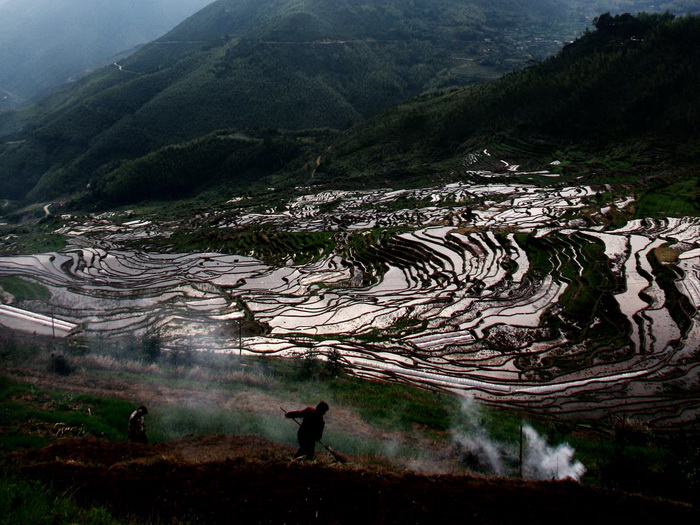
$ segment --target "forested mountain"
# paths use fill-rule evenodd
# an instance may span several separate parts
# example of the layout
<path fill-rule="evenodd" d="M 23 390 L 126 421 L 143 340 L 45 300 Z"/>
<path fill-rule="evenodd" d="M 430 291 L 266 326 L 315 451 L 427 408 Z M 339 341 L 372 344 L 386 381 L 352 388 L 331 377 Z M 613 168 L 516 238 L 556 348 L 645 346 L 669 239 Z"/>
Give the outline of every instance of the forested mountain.
<path fill-rule="evenodd" d="M 128 160 L 149 154 L 147 175 L 152 179 L 160 148 L 191 140 L 200 153 L 208 148 L 203 144 L 222 146 L 219 137 L 237 136 L 231 132 L 213 133 L 221 129 L 265 129 L 342 128 L 421 93 L 473 83 L 545 58 L 586 27 L 588 10 L 605 2 L 583 4 L 574 0 L 538 0 L 526 3 L 508 0 L 342 0 L 218 0 L 197 13 L 169 33 L 118 64 L 103 69 L 79 81 L 71 89 L 58 93 L 23 111 L 0 114 L 0 197 L 41 199 L 87 188 L 104 188 L 104 180 L 124 180 L 112 175 L 130 167 Z M 289 158 L 295 147 L 267 132 L 252 137 L 269 149 L 274 142 L 284 150 L 275 167 Z M 188 176 L 200 183 L 210 179 L 198 177 L 194 157 L 188 157 L 189 172 L 179 174 L 176 195 L 189 185 Z M 230 166 L 254 168 L 257 153 Z M 149 191 L 126 192 L 127 196 L 148 195 Z M 546 96 L 530 95 L 548 107 Z M 448 146 L 456 137 L 440 135 Z M 207 162 L 226 156 L 225 148 Z M 506 83 L 486 89 L 495 93 Z"/>
<path fill-rule="evenodd" d="M 492 83 L 451 91 L 446 94 L 422 97 L 336 135 L 261 131 L 253 136 L 220 131 L 176 146 L 169 146 L 119 166 L 94 179 L 86 201 L 112 205 L 151 199 L 187 197 L 213 184 L 224 183 L 242 188 L 266 174 L 265 184 L 277 186 L 308 185 L 331 188 L 371 187 L 420 183 L 451 173 L 458 175 L 475 158 L 503 169 L 500 159 L 547 168 L 551 159 L 563 160 L 562 169 L 583 168 L 593 158 L 595 170 L 626 174 L 640 165 L 649 174 L 669 166 L 686 172 L 697 168 L 700 153 L 700 91 L 700 16 L 675 18 L 671 15 L 605 15 L 595 19 L 595 28 L 545 62 L 508 75 Z M 492 156 L 482 153 L 487 147 Z"/>
<path fill-rule="evenodd" d="M 634 165 L 660 167 L 697 165 L 700 158 L 700 50 L 700 19 L 697 15 L 677 18 L 670 15 L 605 15 L 595 18 L 595 28 L 545 62 L 508 75 L 495 82 L 405 104 L 343 134 L 314 166 L 316 183 L 336 181 L 352 186 L 352 175 L 365 182 L 371 173 L 377 179 L 406 177 L 426 169 L 429 163 L 461 169 L 469 158 L 487 159 L 482 152 L 488 145 L 494 166 L 500 166 L 500 157 L 515 162 L 537 161 L 541 167 L 559 156 L 581 162 L 598 157 L 598 168 L 626 169 Z"/>
<path fill-rule="evenodd" d="M 72 76 L 94 67 L 113 55 L 157 38 L 212 0 L 1 0 L 0 5 L 0 110 L 10 102 L 18 102 L 33 97 L 56 84 L 64 83 Z"/>

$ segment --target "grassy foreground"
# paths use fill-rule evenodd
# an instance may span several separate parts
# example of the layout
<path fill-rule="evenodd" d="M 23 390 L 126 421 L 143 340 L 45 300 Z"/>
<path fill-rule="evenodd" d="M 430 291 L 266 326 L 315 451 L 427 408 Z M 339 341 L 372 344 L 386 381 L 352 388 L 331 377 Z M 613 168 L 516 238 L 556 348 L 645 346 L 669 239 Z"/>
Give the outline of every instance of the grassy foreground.
<path fill-rule="evenodd" d="M 493 471 L 463 444 L 486 440 L 502 451 L 516 449 L 524 419 L 551 443 L 568 443 L 586 468 L 582 484 L 634 491 L 698 504 L 696 491 L 700 478 L 700 449 L 690 433 L 680 431 L 671 437 L 656 435 L 634 421 L 578 422 L 506 412 L 465 402 L 453 395 L 407 385 L 363 380 L 344 373 L 342 363 L 312 358 L 273 359 L 193 353 L 185 356 L 159 355 L 127 355 L 112 348 L 110 353 L 83 353 L 65 348 L 67 368 L 56 370 L 46 346 L 4 341 L 0 355 L 5 371 L 0 377 L 0 458 L 15 451 L 39 448 L 65 437 L 94 437 L 114 442 L 125 441 L 128 416 L 141 402 L 149 405 L 148 433 L 152 443 L 163 442 L 194 434 L 258 435 L 275 442 L 296 446 L 296 427 L 282 416 L 280 405 L 290 410 L 325 400 L 332 406 L 323 440 L 337 450 L 369 465 L 420 465 L 433 471 L 464 472 L 493 475 Z M 5 467 L 1 485 L 0 513 L 8 517 L 3 523 L 29 522 L 20 517 L 31 510 L 23 507 L 40 497 L 53 507 L 69 509 L 70 494 L 57 494 L 48 487 L 16 478 Z M 89 515 L 78 517 L 63 509 L 52 523 L 110 523 L 111 517 L 99 509 L 88 511 Z M 517 458 L 503 452 L 505 469 L 500 475 L 518 476 Z"/>
<path fill-rule="evenodd" d="M 27 524 L 40 525 L 80 524 L 85 525 L 116 525 L 129 522 L 115 519 L 108 511 L 101 507 L 81 508 L 73 500 L 70 494 L 61 493 L 41 482 L 23 479 L 6 473 L 0 479 L 0 523 L 7 525 L 23 525 Z"/>

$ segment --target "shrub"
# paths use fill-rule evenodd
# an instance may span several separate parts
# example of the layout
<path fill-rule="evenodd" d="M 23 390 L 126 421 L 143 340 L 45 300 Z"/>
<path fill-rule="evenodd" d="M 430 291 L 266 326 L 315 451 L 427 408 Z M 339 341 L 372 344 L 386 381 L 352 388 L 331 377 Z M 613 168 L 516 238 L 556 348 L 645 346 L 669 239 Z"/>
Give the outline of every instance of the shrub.
<path fill-rule="evenodd" d="M 340 351 L 334 348 L 329 351 L 326 362 L 324 364 L 324 373 L 327 377 L 334 378 L 342 374 L 344 368 L 342 360 L 342 355 Z"/>
<path fill-rule="evenodd" d="M 63 376 L 69 375 L 73 372 L 73 368 L 66 358 L 61 354 L 51 353 L 48 368 L 50 372 Z"/>
<path fill-rule="evenodd" d="M 142 353 L 147 363 L 155 363 L 161 355 L 161 342 L 159 336 L 146 336 L 142 342 Z"/>
<path fill-rule="evenodd" d="M 307 380 L 318 379 L 319 369 L 319 362 L 316 355 L 312 349 L 308 349 L 301 355 L 298 373 L 299 379 L 309 381 Z"/>

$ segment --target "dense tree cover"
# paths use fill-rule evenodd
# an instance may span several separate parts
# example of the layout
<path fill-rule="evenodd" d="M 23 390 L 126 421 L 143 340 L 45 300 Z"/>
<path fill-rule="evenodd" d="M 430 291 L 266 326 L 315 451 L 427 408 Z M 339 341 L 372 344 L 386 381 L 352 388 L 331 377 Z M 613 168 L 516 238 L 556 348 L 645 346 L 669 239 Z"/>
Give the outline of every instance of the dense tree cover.
<path fill-rule="evenodd" d="M 95 182 L 120 164 L 177 143 L 193 140 L 219 129 L 277 128 L 282 129 L 345 128 L 419 93 L 446 91 L 461 83 L 470 83 L 485 71 L 507 70 L 532 59 L 542 43 L 532 35 L 559 35 L 581 9 L 562 10 L 562 6 L 580 6 L 574 1 L 537 0 L 524 7 L 510 0 L 411 0 L 350 0 L 268 1 L 219 0 L 125 61 L 99 71 L 71 87 L 20 112 L 0 112 L 0 197 L 39 199 L 101 186 Z M 490 85 L 436 99 L 425 95 L 421 102 L 402 107 L 367 126 L 354 129 L 344 145 L 337 147 L 335 168 L 326 163 L 318 175 L 359 168 L 409 176 L 415 165 L 453 153 L 476 132 L 487 134 L 505 130 L 580 138 L 598 130 L 602 121 L 609 135 L 617 135 L 630 117 L 630 129 L 637 129 L 640 119 L 671 118 L 666 110 L 675 98 L 675 89 L 686 89 L 684 68 L 653 53 L 675 53 L 677 48 L 651 53 L 652 39 L 607 34 L 619 25 L 647 24 L 654 35 L 669 21 L 662 15 L 601 15 L 594 22 L 600 26 L 563 51 L 559 57 Z M 634 88 L 625 79 L 638 73 L 644 63 L 646 68 Z M 336 160 L 357 148 L 363 152 L 348 162 Z M 629 98 L 618 107 L 616 90 L 622 89 Z M 648 103 L 656 107 L 654 115 L 638 110 Z M 406 158 L 386 163 L 387 157 L 409 154 Z M 692 122 L 683 111 L 684 128 Z M 632 70 L 620 76 L 618 67 Z M 627 60 L 638 53 L 640 61 Z"/>
<path fill-rule="evenodd" d="M 605 15 L 596 18 L 594 31 L 589 31 L 574 43 L 566 46 L 558 55 L 536 66 L 510 74 L 493 83 L 434 97 L 423 98 L 402 106 L 345 133 L 317 171 L 317 177 L 342 177 L 346 181 L 349 172 L 361 178 L 371 169 L 398 172 L 422 163 L 458 158 L 481 146 L 517 142 L 520 154 L 542 155 L 541 143 L 549 153 L 568 146 L 595 151 L 625 145 L 643 155 L 663 155 L 674 162 L 696 162 L 700 151 L 700 130 L 697 123 L 700 116 L 700 93 L 696 88 L 700 79 L 700 16 L 675 17 L 669 14 Z"/>
<path fill-rule="evenodd" d="M 208 185 L 224 182 L 244 186 L 255 174 L 277 171 L 290 162 L 299 151 L 299 143 L 294 137 L 287 137 L 274 132 L 262 132 L 254 136 L 231 132 L 218 132 L 180 145 L 168 146 L 133 161 L 125 162 L 94 182 L 87 197 L 91 201 L 97 200 L 110 205 L 115 205 L 143 200 L 174 199 L 191 196 Z"/>
<path fill-rule="evenodd" d="M 96 173 L 105 173 L 111 162 L 138 157 L 168 145 L 194 139 L 219 129 L 331 127 L 339 130 L 420 93 L 494 77 L 554 53 L 564 41 L 582 30 L 593 15 L 590 6 L 574 0 L 537 0 L 525 3 L 508 0 L 307 0 L 218 0 L 142 50 L 75 83 L 72 87 L 17 113 L 0 112 L 0 197 L 39 199 L 84 188 Z"/>

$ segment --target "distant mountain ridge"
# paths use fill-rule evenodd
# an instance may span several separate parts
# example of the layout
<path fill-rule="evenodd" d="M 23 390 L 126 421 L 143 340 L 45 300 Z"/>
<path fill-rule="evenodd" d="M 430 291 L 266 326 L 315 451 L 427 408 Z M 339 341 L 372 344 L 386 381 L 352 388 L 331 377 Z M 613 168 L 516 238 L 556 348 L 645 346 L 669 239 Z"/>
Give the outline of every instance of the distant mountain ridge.
<path fill-rule="evenodd" d="M 170 145 L 194 140 L 221 129 L 268 129 L 343 128 L 423 92 L 469 83 L 525 65 L 539 53 L 543 58 L 562 46 L 561 37 L 578 19 L 577 31 L 583 31 L 584 18 L 575 1 L 534 0 L 525 6 L 513 0 L 475 0 L 469 4 L 459 0 L 308 0 L 302 3 L 290 0 L 220 0 L 207 6 L 164 36 L 124 60 L 84 78 L 71 88 L 20 112 L 0 114 L 0 197 L 40 199 L 92 188 L 108 174 L 135 159 Z"/>
<path fill-rule="evenodd" d="M 118 204 L 167 197 L 187 197 L 212 184 L 245 185 L 255 167 L 269 176 L 264 184 L 279 187 L 311 184 L 319 188 L 345 189 L 428 184 L 437 176 L 477 169 L 504 170 L 501 158 L 534 170 L 548 168 L 552 160 L 565 161 L 559 169 L 576 176 L 591 170 L 612 175 L 653 174 L 669 168 L 693 177 L 700 157 L 700 92 L 695 88 L 700 82 L 700 16 L 675 18 L 671 15 L 638 15 L 603 16 L 596 19 L 596 28 L 545 62 L 489 83 L 413 100 L 317 144 L 301 141 L 288 134 L 259 137 L 257 147 L 251 140 L 223 142 L 224 136 L 213 136 L 162 149 L 125 163 L 96 180 L 88 201 Z"/>

